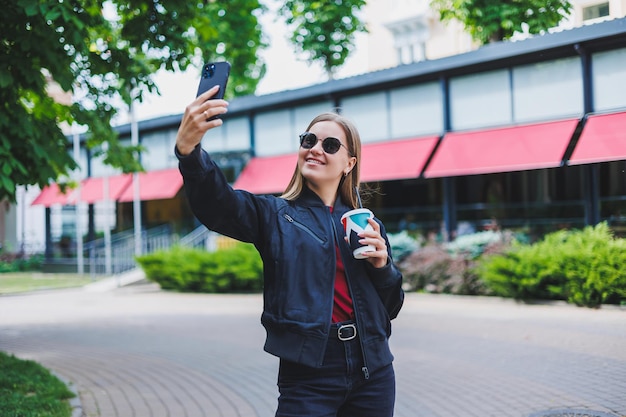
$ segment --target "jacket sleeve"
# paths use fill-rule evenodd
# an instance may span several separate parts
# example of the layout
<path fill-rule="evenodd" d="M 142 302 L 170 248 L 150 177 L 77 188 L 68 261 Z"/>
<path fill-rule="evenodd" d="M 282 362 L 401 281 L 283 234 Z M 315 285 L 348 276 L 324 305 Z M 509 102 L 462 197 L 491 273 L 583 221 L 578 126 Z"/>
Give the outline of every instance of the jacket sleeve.
<path fill-rule="evenodd" d="M 241 241 L 255 243 L 261 234 L 260 228 L 263 223 L 258 219 L 262 212 L 259 207 L 261 198 L 242 190 L 234 190 L 228 183 L 220 169 L 199 144 L 190 155 L 181 156 L 175 148 L 175 154 L 179 161 L 179 169 L 183 177 L 185 191 L 192 211 L 199 221 L 209 229 Z"/>
<path fill-rule="evenodd" d="M 386 243 L 389 256 L 387 265 L 382 268 L 374 268 L 370 263 L 366 263 L 366 267 L 371 280 L 375 287 L 377 292 L 389 315 L 390 319 L 396 318 L 404 302 L 404 292 L 402 288 L 402 282 L 403 278 L 401 273 L 393 261 L 391 254 L 391 248 L 383 225 L 380 222 L 382 235 Z"/>
<path fill-rule="evenodd" d="M 372 266 L 368 263 L 367 266 L 372 281 L 381 300 L 389 315 L 390 319 L 396 318 L 403 304 L 404 298 L 404 292 L 402 289 L 402 275 L 390 258 L 390 262 L 385 267 L 377 269 Z"/>

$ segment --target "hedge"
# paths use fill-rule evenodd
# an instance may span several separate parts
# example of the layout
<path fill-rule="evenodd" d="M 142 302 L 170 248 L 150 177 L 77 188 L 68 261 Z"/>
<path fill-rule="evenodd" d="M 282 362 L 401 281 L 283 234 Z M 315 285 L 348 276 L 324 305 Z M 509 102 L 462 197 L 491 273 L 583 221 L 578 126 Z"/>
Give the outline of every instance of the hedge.
<path fill-rule="evenodd" d="M 218 293 L 237 292 L 256 292 L 262 289 L 262 260 L 252 244 L 238 243 L 234 247 L 210 252 L 199 249 L 176 246 L 168 250 L 158 251 L 148 255 L 137 257 L 137 261 L 145 273 L 148 280 L 158 283 L 162 289 L 186 292 Z"/>
<path fill-rule="evenodd" d="M 604 303 L 617 304 L 626 302 L 626 257 L 626 240 L 614 237 L 606 223 L 601 223 L 594 227 L 589 226 L 581 230 L 563 230 L 546 235 L 541 241 L 531 245 L 514 245 L 503 254 L 485 257 L 477 267 L 478 273 L 492 291 L 497 295 L 524 300 L 537 299 L 564 300 L 580 306 L 597 307 Z"/>

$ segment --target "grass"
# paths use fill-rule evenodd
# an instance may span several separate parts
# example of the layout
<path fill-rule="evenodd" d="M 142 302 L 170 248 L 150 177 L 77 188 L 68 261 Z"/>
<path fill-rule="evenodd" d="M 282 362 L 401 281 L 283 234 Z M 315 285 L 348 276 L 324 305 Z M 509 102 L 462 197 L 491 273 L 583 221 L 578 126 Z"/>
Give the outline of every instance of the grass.
<path fill-rule="evenodd" d="M 33 361 L 20 359 L 0 351 L 0 409 L 3 416 L 36 417 L 69 417 L 72 411 L 68 400 L 75 396 L 64 383 L 52 374 L 44 367 Z"/>
<path fill-rule="evenodd" d="M 11 272 L 9 273 L 0 273 L 0 295 L 33 291 L 77 287 L 93 282 L 89 275 L 82 275 L 67 273 L 58 273 L 24 272 Z"/>

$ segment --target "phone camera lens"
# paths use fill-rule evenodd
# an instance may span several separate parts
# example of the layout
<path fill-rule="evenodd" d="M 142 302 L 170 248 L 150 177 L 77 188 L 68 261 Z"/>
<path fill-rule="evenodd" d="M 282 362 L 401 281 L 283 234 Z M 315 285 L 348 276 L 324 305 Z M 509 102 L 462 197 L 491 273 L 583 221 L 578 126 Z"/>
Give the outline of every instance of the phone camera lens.
<path fill-rule="evenodd" d="M 210 64 L 208 68 L 208 73 L 211 78 L 214 75 L 215 71 L 215 66 L 214 64 Z"/>

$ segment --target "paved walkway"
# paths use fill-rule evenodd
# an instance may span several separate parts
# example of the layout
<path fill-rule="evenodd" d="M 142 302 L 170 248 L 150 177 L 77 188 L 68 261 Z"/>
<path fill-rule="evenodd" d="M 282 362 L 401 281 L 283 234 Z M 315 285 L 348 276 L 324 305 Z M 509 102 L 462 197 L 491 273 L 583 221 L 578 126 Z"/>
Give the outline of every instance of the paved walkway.
<path fill-rule="evenodd" d="M 260 323 L 261 299 L 259 295 L 214 295 L 180 294 L 160 291 L 153 285 L 133 285 L 117 289 L 103 285 L 82 289 L 0 297 L 0 350 L 40 362 L 74 385 L 79 393 L 84 417 L 236 417 L 273 417 L 277 394 L 276 383 L 277 359 L 263 352 L 264 331 Z M 593 310 L 563 305 L 522 305 L 503 299 L 408 294 L 404 308 L 394 325 L 392 340 L 398 387 L 396 417 L 524 417 L 532 415 L 588 416 L 605 415 L 626 416 L 626 310 L 617 308 Z M 588 410 L 588 414 L 557 412 L 547 413 L 543 410 Z"/>

